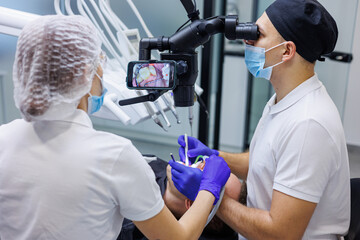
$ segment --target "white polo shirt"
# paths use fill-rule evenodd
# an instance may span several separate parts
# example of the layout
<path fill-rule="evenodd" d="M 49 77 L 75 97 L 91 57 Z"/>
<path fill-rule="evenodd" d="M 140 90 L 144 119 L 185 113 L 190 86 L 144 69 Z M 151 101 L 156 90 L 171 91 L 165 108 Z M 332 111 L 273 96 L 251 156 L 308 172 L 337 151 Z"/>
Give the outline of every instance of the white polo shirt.
<path fill-rule="evenodd" d="M 350 178 L 347 149 L 341 120 L 336 107 L 327 92 L 325 88 L 315 75 L 300 85 L 275 105 L 275 94 L 270 100 L 265 107 L 262 117 L 259 122 L 250 146 L 249 170 L 247 180 L 248 194 L 247 203 L 249 207 L 270 211 L 273 189 L 299 199 L 311 202 L 318 203 L 304 235 L 302 239 L 336 239 L 336 234 L 343 235 L 348 231 L 350 216 Z"/>
<path fill-rule="evenodd" d="M 34 122 L 30 123 L 23 120 L 16 120 L 0 127 L 0 240 L 39 239 L 93 239 L 116 239 L 121 229 L 123 218 L 139 221 L 145 220 L 157 215 L 164 206 L 163 200 L 153 172 L 142 156 L 129 140 L 109 133 L 94 130 L 90 119 L 84 111 L 78 110 L 71 117 L 60 120 Z"/>

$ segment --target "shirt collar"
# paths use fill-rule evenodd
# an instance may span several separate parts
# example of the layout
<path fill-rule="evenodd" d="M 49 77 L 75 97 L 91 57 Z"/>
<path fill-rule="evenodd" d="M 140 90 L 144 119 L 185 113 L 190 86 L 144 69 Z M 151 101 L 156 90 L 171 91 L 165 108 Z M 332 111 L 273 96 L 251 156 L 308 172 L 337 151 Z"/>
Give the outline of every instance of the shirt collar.
<path fill-rule="evenodd" d="M 74 113 L 71 115 L 62 119 L 56 120 L 57 121 L 72 123 L 78 124 L 86 127 L 93 128 L 93 125 L 91 120 L 87 113 L 85 111 L 78 109 L 76 109 Z"/>
<path fill-rule="evenodd" d="M 314 76 L 305 81 L 301 84 L 298 86 L 288 94 L 280 101 L 276 104 L 275 105 L 276 94 L 274 94 L 267 104 L 270 109 L 270 114 L 275 114 L 280 112 L 288 108 L 294 104 L 307 94 L 312 91 L 321 87 L 323 85 L 322 84 L 318 78 L 317 74 L 314 75 Z"/>

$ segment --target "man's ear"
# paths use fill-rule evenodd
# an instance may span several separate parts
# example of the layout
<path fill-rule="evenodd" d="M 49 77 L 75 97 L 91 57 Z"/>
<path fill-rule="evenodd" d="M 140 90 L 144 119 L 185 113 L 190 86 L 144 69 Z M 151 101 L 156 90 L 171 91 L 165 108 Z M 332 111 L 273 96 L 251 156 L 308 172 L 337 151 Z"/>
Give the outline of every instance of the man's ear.
<path fill-rule="evenodd" d="M 296 46 L 294 42 L 290 41 L 289 41 L 285 43 L 285 51 L 283 55 L 282 61 L 285 62 L 291 60 L 295 56 L 296 52 Z"/>
<path fill-rule="evenodd" d="M 190 208 L 193 202 L 194 201 L 189 200 L 191 199 L 186 198 L 185 201 L 185 206 L 187 210 Z"/>

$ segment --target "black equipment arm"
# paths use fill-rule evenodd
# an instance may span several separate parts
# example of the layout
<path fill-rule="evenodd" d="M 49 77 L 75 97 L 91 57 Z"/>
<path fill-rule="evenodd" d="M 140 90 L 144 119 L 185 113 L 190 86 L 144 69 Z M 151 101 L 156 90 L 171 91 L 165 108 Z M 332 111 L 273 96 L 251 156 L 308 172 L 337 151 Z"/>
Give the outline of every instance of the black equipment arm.
<path fill-rule="evenodd" d="M 171 37 L 145 38 L 141 39 L 139 46 L 139 60 L 150 60 L 152 50 L 156 49 L 162 52 L 166 50 L 169 52 L 159 54 L 162 60 L 173 60 L 179 63 L 182 61 L 187 65 L 187 71 L 177 75 L 178 79 L 177 84 L 173 92 L 174 94 L 175 106 L 186 107 L 194 105 L 194 87 L 198 74 L 198 61 L 196 48 L 208 42 L 212 36 L 219 33 L 223 33 L 225 37 L 231 40 L 240 39 L 253 40 L 257 40 L 259 36 L 258 26 L 254 23 L 238 23 L 238 17 L 234 15 L 226 16 L 216 16 L 204 20 L 199 18 L 199 11 L 196 10 L 192 0 L 180 0 L 188 14 L 191 24 L 175 33 Z M 144 97 L 121 101 L 121 105 L 135 103 L 133 102 L 150 101 L 155 97 L 158 98 L 165 91 L 157 92 L 152 88 L 150 94 Z"/>
<path fill-rule="evenodd" d="M 130 105 L 139 103 L 149 101 L 153 102 L 157 99 L 164 93 L 167 91 L 152 91 L 147 95 L 141 96 L 128 99 L 122 100 L 119 101 L 119 105 L 122 106 Z"/>
<path fill-rule="evenodd" d="M 139 49 L 139 60 L 150 60 L 151 50 L 156 49 L 160 51 L 168 50 L 170 53 L 162 53 L 161 56 L 162 60 L 173 60 L 178 61 L 182 60 L 186 62 L 188 66 L 188 72 L 180 76 L 178 85 L 174 90 L 175 105 L 183 107 L 192 106 L 194 103 L 194 86 L 198 73 L 198 67 L 197 54 L 195 51 L 196 48 L 204 44 L 210 40 L 211 36 L 223 32 L 228 39 L 239 39 L 256 40 L 259 36 L 258 26 L 253 23 L 239 23 L 237 16 L 229 15 L 231 16 L 218 16 L 202 20 L 204 19 L 195 20 L 188 26 L 169 37 L 147 38 L 141 39 Z M 181 0 L 188 13 L 193 7 L 192 1 Z"/>
<path fill-rule="evenodd" d="M 226 17 L 222 16 L 213 17 L 205 20 L 199 20 L 195 21 L 185 28 L 169 37 L 149 38 L 145 38 L 141 39 L 139 49 L 139 60 L 150 60 L 151 49 L 156 49 L 160 51 L 169 50 L 175 53 L 182 52 L 193 52 L 198 47 L 204 44 L 210 40 L 211 36 L 220 33 L 224 33 L 226 38 L 231 40 L 238 39 L 256 40 L 259 36 L 259 31 L 257 25 L 253 23 L 238 23 L 238 16 L 231 15 Z"/>
<path fill-rule="evenodd" d="M 188 14 L 189 19 L 192 21 L 198 20 L 199 18 L 199 14 L 200 14 L 198 10 L 196 10 L 192 0 L 181 0 L 181 2 L 183 5 Z"/>

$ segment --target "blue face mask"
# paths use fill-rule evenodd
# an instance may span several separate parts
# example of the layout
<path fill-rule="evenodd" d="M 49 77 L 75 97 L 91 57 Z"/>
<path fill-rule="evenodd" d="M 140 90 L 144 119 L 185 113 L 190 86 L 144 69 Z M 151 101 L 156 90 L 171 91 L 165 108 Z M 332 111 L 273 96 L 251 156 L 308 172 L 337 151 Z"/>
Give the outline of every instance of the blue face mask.
<path fill-rule="evenodd" d="M 90 92 L 87 94 L 91 95 L 88 97 L 88 114 L 93 114 L 98 111 L 99 111 L 102 106 L 104 101 L 104 97 L 107 92 L 107 89 L 102 85 L 102 95 L 100 96 L 93 96 Z M 97 73 L 96 73 L 95 73 L 98 78 L 99 78 L 102 84 L 103 80 Z"/>
<path fill-rule="evenodd" d="M 265 50 L 265 48 L 256 47 L 251 45 L 246 45 L 245 50 L 245 62 L 249 71 L 251 72 L 254 77 L 260 78 L 264 78 L 268 80 L 270 80 L 273 68 L 278 65 L 279 65 L 284 62 L 282 61 L 272 66 L 268 67 L 264 69 L 265 61 L 265 53 L 273 49 L 286 43 L 287 42 L 284 42 L 271 48 L 267 50 Z"/>
<path fill-rule="evenodd" d="M 103 88 L 102 95 L 100 96 L 94 96 L 89 93 L 90 97 L 88 99 L 88 114 L 92 114 L 98 111 L 99 111 L 103 104 L 105 93 L 106 95 L 107 89 L 105 88 Z"/>

